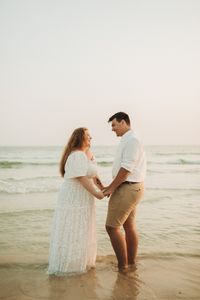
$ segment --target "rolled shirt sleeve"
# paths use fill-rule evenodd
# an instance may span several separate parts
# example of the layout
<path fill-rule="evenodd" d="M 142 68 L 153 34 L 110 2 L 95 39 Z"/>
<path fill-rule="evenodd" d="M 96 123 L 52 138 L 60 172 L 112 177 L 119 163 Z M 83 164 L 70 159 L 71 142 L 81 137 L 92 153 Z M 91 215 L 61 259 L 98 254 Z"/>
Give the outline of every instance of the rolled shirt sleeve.
<path fill-rule="evenodd" d="M 132 172 L 134 168 L 135 164 L 138 159 L 139 153 L 139 144 L 137 140 L 135 139 L 127 141 L 127 142 L 124 146 L 123 155 L 122 153 L 121 167 L 129 171 L 130 172 Z"/>

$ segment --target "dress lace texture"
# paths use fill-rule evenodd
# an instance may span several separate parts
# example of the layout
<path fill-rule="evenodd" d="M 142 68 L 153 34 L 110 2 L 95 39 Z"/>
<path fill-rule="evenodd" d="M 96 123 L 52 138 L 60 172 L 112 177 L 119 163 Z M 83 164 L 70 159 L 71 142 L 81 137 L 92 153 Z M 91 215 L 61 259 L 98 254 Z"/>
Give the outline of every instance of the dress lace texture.
<path fill-rule="evenodd" d="M 98 174 L 96 164 L 88 159 L 84 152 L 80 151 L 77 151 L 70 154 L 65 165 L 65 173 L 64 180 L 59 192 L 57 203 L 53 217 L 50 247 L 49 263 L 48 274 L 63 275 L 61 274 L 80 273 L 85 272 L 88 268 L 93 267 L 95 264 L 97 248 L 96 239 L 95 205 L 95 199 L 79 182 L 75 177 L 82 176 L 86 176 L 90 178 Z"/>

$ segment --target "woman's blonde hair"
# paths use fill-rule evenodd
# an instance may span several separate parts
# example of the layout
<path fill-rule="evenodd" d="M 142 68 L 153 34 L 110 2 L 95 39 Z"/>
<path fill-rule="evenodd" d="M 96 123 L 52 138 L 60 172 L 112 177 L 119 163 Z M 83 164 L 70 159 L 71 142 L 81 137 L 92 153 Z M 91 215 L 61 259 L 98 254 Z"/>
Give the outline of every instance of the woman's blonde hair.
<path fill-rule="evenodd" d="M 80 128 L 75 129 L 70 137 L 61 157 L 60 164 L 60 172 L 62 177 L 64 177 L 65 171 L 65 164 L 70 153 L 74 151 L 82 148 L 84 139 L 85 137 L 85 131 L 88 129 L 84 127 L 80 127 Z"/>

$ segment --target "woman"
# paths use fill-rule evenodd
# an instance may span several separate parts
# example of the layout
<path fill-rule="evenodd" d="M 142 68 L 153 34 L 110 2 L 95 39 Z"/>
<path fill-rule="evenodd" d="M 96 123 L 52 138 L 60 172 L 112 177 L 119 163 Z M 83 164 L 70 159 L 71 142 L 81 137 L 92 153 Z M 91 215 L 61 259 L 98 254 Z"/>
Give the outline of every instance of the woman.
<path fill-rule="evenodd" d="M 89 150 L 91 139 L 89 132 L 86 128 L 77 128 L 73 132 L 63 153 L 60 164 L 60 172 L 64 180 L 59 193 L 57 204 L 54 215 L 53 221 L 51 241 L 48 273 L 57 275 L 79 273 L 85 272 L 89 267 L 94 267 L 96 258 L 96 239 L 95 216 L 95 208 L 94 197 L 102 199 L 104 196 L 101 190 L 103 187 L 97 175 L 97 169 L 92 154 Z M 97 192 L 95 185 L 100 188 Z"/>

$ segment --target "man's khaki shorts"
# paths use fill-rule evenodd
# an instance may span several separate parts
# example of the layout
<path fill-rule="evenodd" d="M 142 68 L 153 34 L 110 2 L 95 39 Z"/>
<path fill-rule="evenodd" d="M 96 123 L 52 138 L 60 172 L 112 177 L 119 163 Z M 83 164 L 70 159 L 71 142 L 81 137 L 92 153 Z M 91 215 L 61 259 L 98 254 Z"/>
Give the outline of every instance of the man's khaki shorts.
<path fill-rule="evenodd" d="M 122 183 L 115 191 L 111 196 L 109 202 L 107 216 L 106 225 L 112 227 L 116 228 L 121 226 L 124 224 L 128 217 L 133 219 L 134 222 L 134 219 L 136 207 L 136 206 L 140 200 L 143 195 L 144 191 L 144 186 L 143 182 L 141 183 Z"/>

